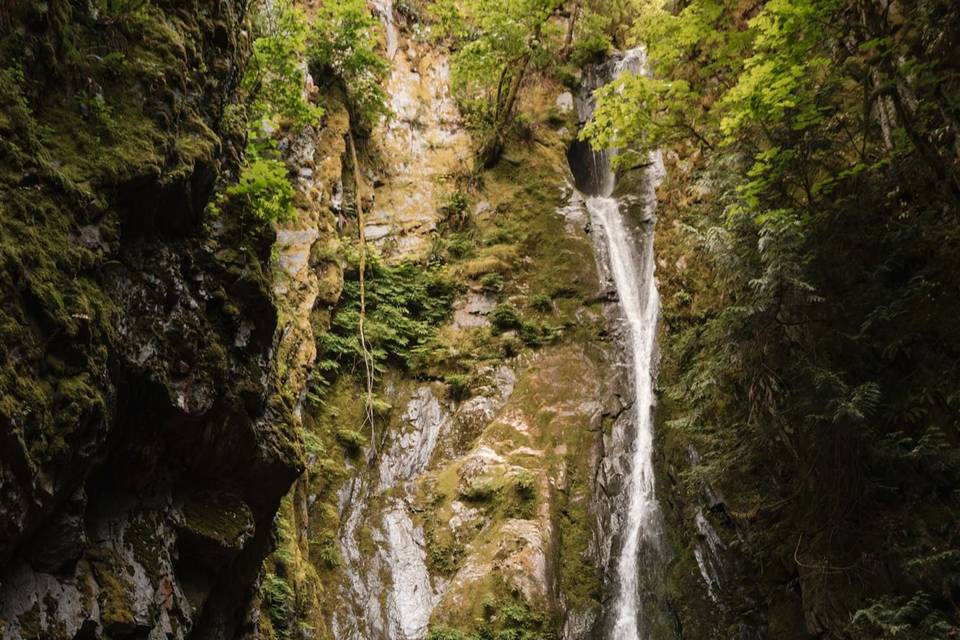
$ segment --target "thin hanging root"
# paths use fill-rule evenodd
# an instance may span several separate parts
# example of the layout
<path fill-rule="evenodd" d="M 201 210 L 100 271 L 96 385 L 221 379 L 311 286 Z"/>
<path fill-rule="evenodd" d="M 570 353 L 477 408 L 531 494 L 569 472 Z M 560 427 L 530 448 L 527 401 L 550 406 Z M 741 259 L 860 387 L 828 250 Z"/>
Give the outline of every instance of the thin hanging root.
<path fill-rule="evenodd" d="M 373 358 L 365 334 L 364 324 L 365 318 L 365 276 L 366 256 L 365 221 L 362 203 L 360 169 L 358 162 L 352 133 L 348 133 L 348 138 L 355 179 L 355 198 L 359 235 L 359 284 L 360 306 L 358 329 L 363 356 L 366 378 L 365 420 L 370 426 L 370 440 L 373 457 L 376 457 L 376 447 L 374 421 L 374 404 L 373 385 L 374 369 Z"/>

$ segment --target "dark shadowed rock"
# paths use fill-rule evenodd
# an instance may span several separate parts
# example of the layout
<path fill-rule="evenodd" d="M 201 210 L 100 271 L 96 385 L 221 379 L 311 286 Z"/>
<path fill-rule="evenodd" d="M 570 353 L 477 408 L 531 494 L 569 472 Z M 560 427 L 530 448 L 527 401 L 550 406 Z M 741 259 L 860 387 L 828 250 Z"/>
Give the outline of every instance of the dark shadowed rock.
<path fill-rule="evenodd" d="M 28 82 L 0 69 L 0 225 L 0 344 L 5 364 L 0 377 L 0 632 L 3 639 L 168 638 L 234 638 L 245 618 L 259 567 L 272 545 L 272 523 L 280 500 L 302 468 L 302 449 L 288 402 L 279 397 L 274 355 L 277 315 L 269 278 L 270 232 L 242 234 L 227 221 L 204 225 L 204 212 L 218 181 L 236 171 L 244 131 L 223 114 L 236 99 L 236 87 L 247 54 L 245 0 L 178 2 L 161 0 L 120 16 L 90 11 L 84 3 L 18 1 L 0 10 L 0 52 L 23 67 Z M 94 52 L 115 52 L 116 64 L 107 71 Z M 96 99 L 110 106 L 96 117 Z"/>

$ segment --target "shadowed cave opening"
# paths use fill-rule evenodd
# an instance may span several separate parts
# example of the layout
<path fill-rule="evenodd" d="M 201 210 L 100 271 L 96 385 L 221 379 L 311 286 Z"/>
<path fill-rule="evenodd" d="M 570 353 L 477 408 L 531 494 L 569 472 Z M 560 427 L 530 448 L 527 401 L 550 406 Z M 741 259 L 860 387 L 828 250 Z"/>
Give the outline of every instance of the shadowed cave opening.
<path fill-rule="evenodd" d="M 576 139 L 567 147 L 567 159 L 574 178 L 576 188 L 583 194 L 590 196 L 606 195 L 606 190 L 608 186 L 609 162 L 606 152 L 598 152 L 593 149 L 589 142 Z"/>

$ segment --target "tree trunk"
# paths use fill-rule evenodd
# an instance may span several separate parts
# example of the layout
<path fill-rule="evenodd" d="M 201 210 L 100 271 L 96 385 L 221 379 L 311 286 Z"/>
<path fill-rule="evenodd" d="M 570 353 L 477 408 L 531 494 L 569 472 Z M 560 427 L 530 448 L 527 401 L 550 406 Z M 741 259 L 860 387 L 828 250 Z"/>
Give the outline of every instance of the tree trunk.
<path fill-rule="evenodd" d="M 572 49 L 576 24 L 581 12 L 581 1 L 576 0 L 571 11 L 563 46 L 561 52 L 561 61 L 565 62 L 569 59 Z"/>
<path fill-rule="evenodd" d="M 515 106 L 531 57 L 531 53 L 526 53 L 518 62 L 518 68 L 511 81 L 509 89 L 506 95 L 498 95 L 498 103 L 496 107 L 492 131 L 485 141 L 478 154 L 480 161 L 485 168 L 493 167 L 499 159 L 503 149 L 504 140 L 507 128 L 512 121 Z"/>

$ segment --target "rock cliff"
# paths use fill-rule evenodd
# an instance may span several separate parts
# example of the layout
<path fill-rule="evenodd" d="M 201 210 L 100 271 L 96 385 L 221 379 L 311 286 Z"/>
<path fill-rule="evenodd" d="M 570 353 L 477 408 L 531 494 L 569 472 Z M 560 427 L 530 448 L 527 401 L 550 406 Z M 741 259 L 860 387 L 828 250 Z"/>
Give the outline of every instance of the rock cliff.
<path fill-rule="evenodd" d="M 276 506 L 302 468 L 302 443 L 293 426 L 293 404 L 282 397 L 276 336 L 282 331 L 271 290 L 270 233 L 244 235 L 227 221 L 203 215 L 217 183 L 235 171 L 245 131 L 234 104 L 248 46 L 244 1 L 85 4 L 55 1 L 7 3 L 0 13 L 4 67 L 0 79 L 0 215 L 2 219 L 2 401 L 3 443 L 0 447 L 0 636 L 7 638 L 234 638 L 244 626 L 251 590 L 270 545 Z"/>

